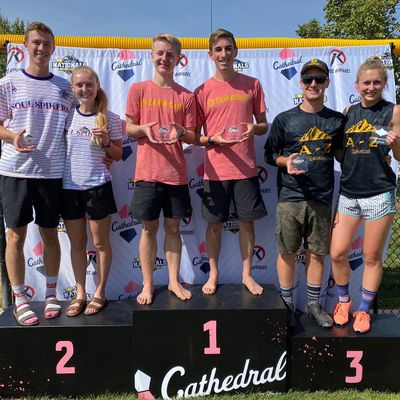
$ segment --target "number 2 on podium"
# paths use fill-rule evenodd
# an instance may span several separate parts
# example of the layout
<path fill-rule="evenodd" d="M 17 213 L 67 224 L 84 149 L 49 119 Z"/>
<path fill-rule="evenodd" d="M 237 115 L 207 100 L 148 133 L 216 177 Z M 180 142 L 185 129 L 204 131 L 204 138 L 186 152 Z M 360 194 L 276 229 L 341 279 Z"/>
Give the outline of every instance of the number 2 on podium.
<path fill-rule="evenodd" d="M 211 320 L 204 324 L 203 325 L 203 331 L 209 331 L 209 347 L 205 347 L 204 350 L 204 354 L 207 355 L 214 355 L 222 353 L 220 347 L 217 347 L 217 321 L 215 320 Z"/>
<path fill-rule="evenodd" d="M 58 341 L 55 348 L 57 352 L 62 351 L 63 349 L 67 350 L 63 356 L 59 361 L 56 366 L 56 374 L 75 374 L 75 367 L 65 367 L 66 363 L 70 360 L 74 353 L 74 347 L 72 342 L 70 341 Z"/>

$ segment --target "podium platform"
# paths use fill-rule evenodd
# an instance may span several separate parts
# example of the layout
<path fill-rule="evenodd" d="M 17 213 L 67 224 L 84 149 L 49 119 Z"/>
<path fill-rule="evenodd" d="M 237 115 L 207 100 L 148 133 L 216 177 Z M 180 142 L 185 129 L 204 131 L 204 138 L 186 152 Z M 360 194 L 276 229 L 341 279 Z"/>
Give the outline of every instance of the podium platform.
<path fill-rule="evenodd" d="M 350 323 L 347 327 L 320 328 L 306 315 L 301 316 L 294 334 L 288 334 L 286 327 L 286 309 L 272 284 L 265 285 L 263 296 L 252 296 L 243 285 L 220 285 L 215 295 L 207 296 L 202 293 L 200 284 L 189 287 L 194 296 L 191 301 L 181 302 L 164 287 L 156 287 L 153 305 L 140 307 L 135 300 L 123 301 L 110 301 L 102 312 L 93 316 L 80 315 L 71 319 L 64 314 L 68 302 L 62 302 L 63 316 L 47 321 L 43 316 L 44 302 L 31 302 L 41 322 L 36 327 L 22 327 L 17 325 L 10 308 L 0 316 L 0 398 L 19 398 L 27 396 L 79 396 L 112 393 L 131 393 L 142 399 L 163 398 L 274 391 L 281 392 L 291 389 L 312 391 L 316 390 L 361 389 L 400 391 L 398 372 L 400 368 L 400 320 L 394 316 L 372 315 L 372 331 L 363 335 L 355 334 Z"/>
<path fill-rule="evenodd" d="M 30 395 L 73 396 L 91 394 L 103 394 L 107 392 L 120 393 L 129 393 L 133 391 L 132 374 L 132 347 L 133 343 L 132 318 L 132 304 L 124 302 L 111 301 L 101 313 L 93 316 L 80 315 L 71 319 L 64 314 L 69 303 L 62 301 L 63 314 L 55 319 L 47 320 L 43 317 L 44 302 L 31 302 L 32 307 L 40 319 L 40 324 L 33 327 L 22 327 L 17 324 L 10 309 L 5 311 L 0 317 L 0 398 L 22 397 Z"/>
<path fill-rule="evenodd" d="M 272 285 L 265 285 L 263 296 L 252 296 L 243 285 L 220 285 L 215 295 L 209 296 L 203 294 L 199 285 L 191 288 L 193 297 L 190 301 L 182 302 L 166 290 L 158 294 L 151 306 L 135 307 L 133 314 L 134 338 L 134 346 L 133 361 L 135 373 L 135 390 L 140 394 L 149 392 L 156 398 L 184 397 L 245 392 L 286 391 L 286 308 Z"/>
<path fill-rule="evenodd" d="M 345 327 L 334 326 L 330 329 L 319 328 L 307 315 L 303 315 L 297 325 L 295 334 L 289 338 L 289 348 L 290 358 L 288 375 L 289 387 L 295 390 L 317 391 L 315 390 L 372 389 L 378 391 L 400 391 L 399 371 L 400 367 L 400 319 L 389 315 L 372 315 L 372 330 L 365 334 L 356 334 L 352 328 L 353 319 Z"/>

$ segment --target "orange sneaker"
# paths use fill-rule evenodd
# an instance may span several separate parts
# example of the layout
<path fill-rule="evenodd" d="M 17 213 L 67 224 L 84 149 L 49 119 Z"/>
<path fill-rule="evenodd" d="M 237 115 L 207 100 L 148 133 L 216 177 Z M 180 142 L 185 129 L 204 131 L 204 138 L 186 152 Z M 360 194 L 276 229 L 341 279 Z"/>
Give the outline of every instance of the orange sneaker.
<path fill-rule="evenodd" d="M 344 325 L 348 323 L 350 315 L 350 311 L 352 304 L 351 299 L 350 301 L 346 303 L 340 302 L 337 304 L 334 310 L 333 315 L 334 322 L 338 325 Z"/>
<path fill-rule="evenodd" d="M 360 333 L 365 333 L 369 331 L 370 329 L 370 315 L 367 313 L 363 311 L 358 310 L 352 315 L 355 319 L 353 326 L 354 331 Z"/>

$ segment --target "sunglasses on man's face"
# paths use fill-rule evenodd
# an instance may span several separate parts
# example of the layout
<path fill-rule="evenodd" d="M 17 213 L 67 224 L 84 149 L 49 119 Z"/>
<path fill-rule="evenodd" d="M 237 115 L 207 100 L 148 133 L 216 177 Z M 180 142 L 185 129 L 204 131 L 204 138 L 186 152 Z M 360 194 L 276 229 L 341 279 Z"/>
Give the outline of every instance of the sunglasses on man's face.
<path fill-rule="evenodd" d="M 327 78 L 326 76 L 303 76 L 301 79 L 301 81 L 305 84 L 311 84 L 314 79 L 317 84 L 322 84 L 326 82 Z"/>

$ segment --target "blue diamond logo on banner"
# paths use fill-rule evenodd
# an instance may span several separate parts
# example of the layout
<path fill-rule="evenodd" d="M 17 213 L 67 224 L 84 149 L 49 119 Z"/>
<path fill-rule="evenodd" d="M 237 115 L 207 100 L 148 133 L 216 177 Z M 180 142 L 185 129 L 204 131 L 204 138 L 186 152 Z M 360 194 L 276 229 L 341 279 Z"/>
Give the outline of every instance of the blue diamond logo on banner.
<path fill-rule="evenodd" d="M 123 231 L 120 232 L 120 236 L 127 242 L 129 243 L 134 239 L 137 234 L 134 228 Z"/>
<path fill-rule="evenodd" d="M 352 271 L 353 271 L 359 267 L 363 264 L 363 258 L 361 257 L 349 261 L 350 267 Z"/>
<path fill-rule="evenodd" d="M 122 160 L 125 161 L 127 160 L 125 159 L 129 159 L 128 158 L 133 152 L 132 148 L 128 145 L 129 146 L 124 146 L 123 149 Z"/>
<path fill-rule="evenodd" d="M 287 69 L 285 69 L 280 71 L 283 76 L 289 80 L 293 78 L 297 73 L 297 71 L 295 67 L 291 67 Z"/>
<path fill-rule="evenodd" d="M 119 70 L 117 73 L 120 77 L 122 79 L 126 82 L 127 81 L 132 77 L 134 76 L 134 71 L 131 69 L 122 69 L 124 70 Z"/>

